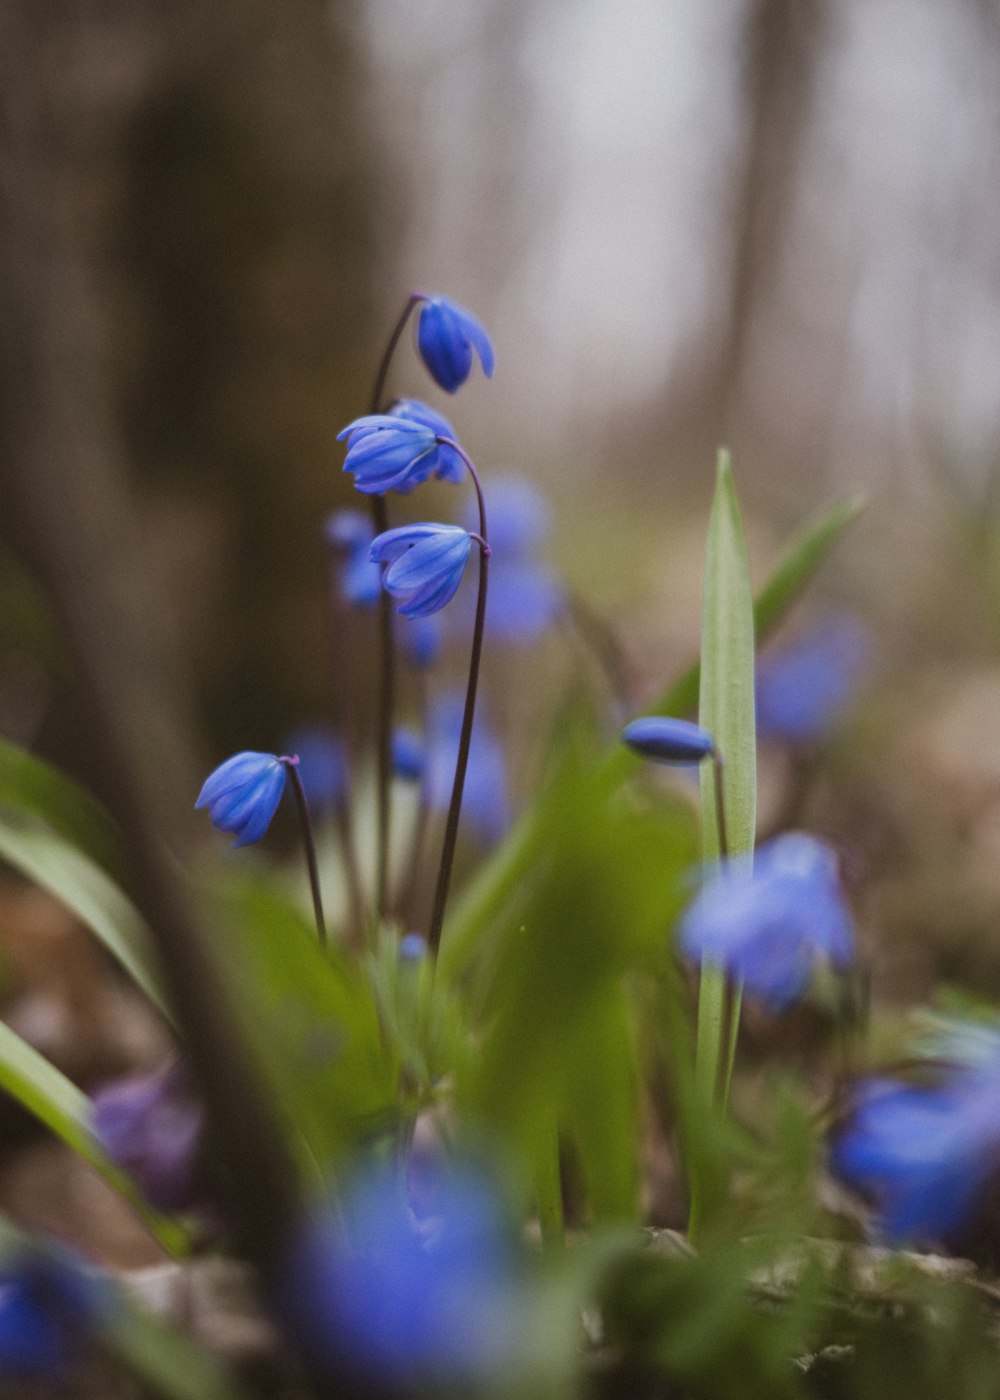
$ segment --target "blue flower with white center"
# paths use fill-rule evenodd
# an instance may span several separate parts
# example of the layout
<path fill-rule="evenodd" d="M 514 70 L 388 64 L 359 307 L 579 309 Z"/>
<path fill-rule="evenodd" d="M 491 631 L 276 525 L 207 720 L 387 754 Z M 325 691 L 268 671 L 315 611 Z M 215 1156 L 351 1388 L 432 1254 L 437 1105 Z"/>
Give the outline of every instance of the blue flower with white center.
<path fill-rule="evenodd" d="M 387 414 L 373 414 L 356 419 L 338 434 L 338 440 L 347 439 L 348 446 L 343 470 L 354 474 L 356 489 L 367 494 L 380 494 L 390 489 L 406 492 L 427 480 L 438 467 L 441 450 L 434 430 L 411 419 Z"/>
<path fill-rule="evenodd" d="M 203 1111 L 178 1063 L 172 1063 L 154 1073 L 128 1076 L 101 1086 L 92 1098 L 91 1128 L 110 1158 L 137 1182 L 150 1205 L 165 1211 L 188 1211 L 204 1201 L 206 1184 L 202 1174 Z"/>
<path fill-rule="evenodd" d="M 747 992 L 775 1011 L 784 1009 L 802 996 L 817 965 L 825 962 L 842 971 L 855 959 L 852 920 L 840 889 L 837 854 L 829 845 L 805 833 L 787 833 L 760 847 L 753 861 L 749 857 L 729 859 L 718 866 L 682 916 L 679 931 L 680 948 L 690 957 L 721 966 L 733 981 L 744 985 Z"/>
<path fill-rule="evenodd" d="M 778 650 L 764 652 L 758 662 L 755 683 L 756 728 L 760 738 L 798 745 L 813 743 L 823 738 L 853 701 L 871 660 L 871 642 L 864 628 L 852 616 L 842 615 L 829 618 L 808 633 Z"/>
<path fill-rule="evenodd" d="M 418 783 L 422 782 L 425 769 L 425 746 L 421 738 L 411 729 L 399 727 L 392 734 L 392 750 L 393 770 L 396 776 L 407 782 Z"/>
<path fill-rule="evenodd" d="M 293 1242 L 281 1280 L 280 1307 L 289 1332 L 319 1371 L 394 1390 L 439 1385 L 472 1386 L 498 1376 L 501 1367 L 510 1363 L 518 1331 L 518 1257 L 514 1239 L 497 1195 L 485 1178 L 455 1169 L 436 1189 L 432 1215 L 419 1218 L 411 1210 L 394 1171 L 379 1168 L 347 1185 L 337 1208 L 309 1220 Z"/>
<path fill-rule="evenodd" d="M 466 381 L 471 371 L 474 351 L 478 354 L 485 376 L 492 377 L 495 363 L 494 351 L 485 329 L 473 314 L 444 296 L 433 296 L 423 300 L 417 313 L 416 338 L 418 351 L 427 369 L 437 384 L 449 393 L 453 393 Z"/>
<path fill-rule="evenodd" d="M 480 706 L 475 717 L 463 795 L 462 822 L 484 842 L 493 843 L 500 839 L 510 824 L 511 814 L 503 746 Z M 450 801 L 464 710 L 464 697 L 459 691 L 441 696 L 432 706 L 428 721 L 424 779 L 428 804 L 433 811 L 446 812 Z"/>
<path fill-rule="evenodd" d="M 288 751 L 298 756 L 298 771 L 310 810 L 314 812 L 331 811 L 346 792 L 348 780 L 348 760 L 344 743 L 338 736 L 321 727 L 309 727 L 294 731 L 288 738 Z"/>
<path fill-rule="evenodd" d="M 380 569 L 370 560 L 369 553 L 374 531 L 369 517 L 360 511 L 344 509 L 329 515 L 325 527 L 325 536 L 330 548 L 343 559 L 338 586 L 345 600 L 356 608 L 370 606 L 377 602 L 381 592 Z"/>
<path fill-rule="evenodd" d="M 828 1163 L 837 1178 L 868 1201 L 875 1211 L 874 1230 L 878 1238 L 892 1245 L 911 1244 L 958 1246 L 974 1220 L 978 1207 L 1000 1173 L 1000 1055 L 995 1054 L 990 1062 L 956 1069 L 936 1085 L 915 1085 L 878 1077 L 857 1085 L 845 1116 L 831 1140 Z"/>
<path fill-rule="evenodd" d="M 696 764 L 716 752 L 712 735 L 695 723 L 681 719 L 654 716 L 637 719 L 624 728 L 621 735 L 623 742 L 640 756 L 668 764 Z"/>
<path fill-rule="evenodd" d="M 486 628 L 490 642 L 520 645 L 531 643 L 547 632 L 565 608 L 565 591 L 552 570 L 539 557 L 539 551 L 551 528 L 551 510 L 548 502 L 531 480 L 513 473 L 491 478 L 489 489 L 489 524 L 491 559 Z M 467 528 L 475 529 L 478 515 L 471 502 L 462 519 Z"/>
<path fill-rule="evenodd" d="M 405 618 L 425 617 L 440 610 L 453 598 L 461 583 L 472 544 L 471 534 L 458 526 L 433 523 L 421 523 L 395 528 L 382 533 L 373 542 L 370 553 L 373 561 L 388 565 L 383 574 L 383 586 L 399 603 L 398 611 Z"/>
<path fill-rule="evenodd" d="M 254 843 L 264 835 L 280 802 L 285 787 L 287 776 L 285 763 L 274 754 L 244 751 L 228 759 L 211 774 L 204 784 L 195 805 L 196 809 L 208 808 L 212 823 L 218 830 L 235 834 L 233 846 L 238 847 Z"/>
<path fill-rule="evenodd" d="M 65 1381 L 65 1372 L 102 1308 L 108 1306 L 100 1288 L 70 1258 L 54 1251 L 22 1249 L 0 1266 L 0 1381 Z"/>
<path fill-rule="evenodd" d="M 425 403 L 416 399 L 403 398 L 395 401 L 389 410 L 389 416 L 402 418 L 422 426 L 432 431 L 436 437 L 447 438 L 457 442 L 457 433 L 448 419 Z M 454 449 L 439 443 L 433 474 L 437 479 L 458 484 L 465 479 L 467 469 L 461 457 Z"/>

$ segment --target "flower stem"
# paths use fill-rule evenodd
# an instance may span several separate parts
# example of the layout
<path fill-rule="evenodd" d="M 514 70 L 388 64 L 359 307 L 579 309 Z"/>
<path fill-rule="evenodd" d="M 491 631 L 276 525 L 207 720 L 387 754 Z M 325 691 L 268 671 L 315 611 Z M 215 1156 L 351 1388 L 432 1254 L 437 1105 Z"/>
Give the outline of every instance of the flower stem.
<path fill-rule="evenodd" d="M 315 844 L 308 805 L 298 768 L 298 757 L 281 758 L 292 781 L 292 785 L 301 825 L 318 936 L 320 944 L 325 950 L 328 942 L 321 895 Z"/>
<path fill-rule="evenodd" d="M 390 596 L 382 589 L 379 604 L 379 640 L 380 672 L 377 731 L 377 845 L 375 889 L 376 924 L 380 925 L 385 912 L 388 883 L 388 856 L 390 823 L 391 759 L 391 740 L 395 692 L 395 659 L 393 615 Z M 370 413 L 380 413 L 391 360 L 407 322 L 415 306 L 425 299 L 422 293 L 412 291 L 392 331 L 376 373 L 369 408 Z M 374 495 L 370 498 L 374 534 L 384 533 L 388 528 L 388 512 L 384 495 Z"/>
<path fill-rule="evenodd" d="M 466 696 L 451 798 L 446 823 L 428 938 L 428 945 L 431 956 L 436 956 L 440 941 L 454 857 L 466 773 L 471 743 L 485 624 L 490 550 L 487 527 L 485 502 L 481 482 L 473 463 L 458 443 L 448 437 L 437 437 L 438 444 L 452 448 L 461 457 L 470 473 L 477 495 L 479 514 L 479 526 L 480 562 L 478 591 Z"/>

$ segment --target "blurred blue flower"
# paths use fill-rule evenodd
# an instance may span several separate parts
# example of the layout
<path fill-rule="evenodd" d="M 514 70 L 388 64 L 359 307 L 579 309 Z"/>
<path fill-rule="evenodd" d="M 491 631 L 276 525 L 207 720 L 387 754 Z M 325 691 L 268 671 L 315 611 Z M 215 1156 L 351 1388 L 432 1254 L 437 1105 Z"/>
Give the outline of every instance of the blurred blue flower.
<path fill-rule="evenodd" d="M 204 1118 L 202 1107 L 193 1094 L 183 1069 L 175 1062 L 151 1074 L 129 1076 L 100 1086 L 92 1098 L 91 1128 L 110 1158 L 134 1179 L 151 1205 L 165 1211 L 191 1210 L 203 1200 L 205 1184 L 201 1178 L 201 1153 Z"/>
<path fill-rule="evenodd" d="M 400 940 L 399 949 L 399 958 L 405 962 L 412 963 L 420 962 L 427 956 L 428 948 L 426 938 L 418 932 L 409 932 Z"/>
<path fill-rule="evenodd" d="M 329 1374 L 409 1390 L 430 1384 L 473 1385 L 490 1377 L 512 1359 L 516 1328 L 517 1256 L 511 1232 L 496 1194 L 484 1179 L 467 1171 L 455 1171 L 438 1187 L 434 1216 L 417 1220 L 403 1197 L 397 1175 L 379 1167 L 368 1176 L 347 1184 L 340 1209 L 310 1219 L 293 1244 L 284 1272 L 281 1305 L 287 1327 L 313 1365 Z"/>
<path fill-rule="evenodd" d="M 679 931 L 680 946 L 688 956 L 722 966 L 733 981 L 744 984 L 747 993 L 778 1011 L 802 997 L 817 963 L 828 962 L 840 970 L 850 965 L 854 956 L 852 921 L 840 888 L 837 855 L 829 845 L 805 833 L 786 833 L 759 848 L 752 863 L 749 857 L 735 857 L 719 865 L 682 916 Z"/>
<path fill-rule="evenodd" d="M 0 1381 L 60 1381 L 106 1300 L 101 1289 L 70 1258 L 51 1250 L 24 1248 L 0 1265 Z"/>
<path fill-rule="evenodd" d="M 506 777 L 506 766 L 502 744 L 490 726 L 481 703 L 476 712 L 463 793 L 462 820 L 483 841 L 492 843 L 500 839 L 510 824 L 511 816 Z M 431 708 L 428 720 L 428 734 L 425 752 L 425 785 L 427 800 L 432 810 L 445 812 L 450 802 L 464 709 L 465 694 L 454 692 L 440 697 Z"/>
<path fill-rule="evenodd" d="M 696 724 L 682 719 L 653 716 L 635 719 L 623 729 L 621 736 L 623 742 L 641 756 L 667 764 L 684 764 L 699 763 L 714 752 L 715 746 L 711 734 Z"/>
<path fill-rule="evenodd" d="M 365 494 L 376 494 L 392 489 L 405 492 L 427 480 L 438 466 L 441 450 L 433 430 L 411 419 L 387 414 L 373 414 L 356 419 L 338 434 L 338 440 L 348 439 L 348 446 L 343 470 L 354 473 L 356 488 Z"/>
<path fill-rule="evenodd" d="M 436 615 L 410 618 L 404 626 L 398 629 L 397 636 L 403 656 L 416 670 L 425 670 L 433 666 L 439 655 L 443 639 L 443 629 L 440 617 Z"/>
<path fill-rule="evenodd" d="M 487 604 L 486 631 L 490 641 L 518 645 L 534 641 L 556 621 L 564 606 L 564 590 L 553 572 L 537 555 L 551 528 L 551 510 L 544 496 L 529 479 L 512 473 L 491 478 L 488 491 L 489 536 L 491 548 L 490 583 Z M 478 511 L 471 501 L 463 515 L 463 522 L 470 530 L 478 528 Z"/>
<path fill-rule="evenodd" d="M 874 1206 L 876 1235 L 890 1244 L 955 1245 L 965 1232 L 982 1198 L 1000 1172 L 1000 1055 L 995 1054 L 989 1063 L 961 1067 L 936 1086 L 917 1086 L 887 1079 L 871 1079 L 857 1086 L 846 1116 L 831 1142 L 829 1158 L 833 1174 Z"/>
<path fill-rule="evenodd" d="M 393 771 L 402 780 L 417 783 L 422 781 L 425 768 L 425 747 L 422 739 L 412 729 L 400 727 L 394 731 L 392 738 L 392 749 Z"/>
<path fill-rule="evenodd" d="M 403 418 L 429 429 L 437 436 L 457 441 L 457 433 L 448 419 L 420 400 L 404 398 L 395 401 L 388 412 L 390 416 Z M 466 465 L 459 453 L 453 448 L 438 444 L 433 473 L 438 479 L 452 483 L 461 483 L 467 474 Z"/>
<path fill-rule="evenodd" d="M 761 738 L 796 744 L 809 744 L 822 738 L 852 702 L 870 663 L 871 647 L 867 632 L 855 619 L 845 614 L 829 618 L 804 635 L 777 650 L 765 651 L 758 661 L 755 683 L 757 732 Z"/>
<path fill-rule="evenodd" d="M 338 585 L 346 602 L 359 607 L 369 606 L 377 602 L 381 592 L 380 569 L 370 560 L 369 549 L 375 533 L 369 517 L 362 512 L 350 509 L 342 509 L 328 516 L 325 527 L 325 537 L 330 548 L 343 559 Z"/>
<path fill-rule="evenodd" d="M 493 348 L 484 327 L 469 311 L 444 296 L 434 296 L 422 301 L 417 314 L 416 340 L 419 353 L 434 381 L 449 393 L 454 393 L 467 379 L 471 371 L 474 350 L 478 354 L 485 376 L 492 377 L 495 362 Z"/>
<path fill-rule="evenodd" d="M 383 586 L 399 603 L 399 613 L 405 617 L 422 617 L 438 611 L 450 601 L 460 586 L 472 544 L 470 533 L 458 526 L 430 523 L 421 523 L 391 529 L 379 535 L 371 545 L 371 557 L 375 562 L 388 564 L 383 575 Z"/>
<path fill-rule="evenodd" d="M 346 750 L 342 740 L 324 728 L 311 726 L 294 731 L 288 738 L 288 751 L 298 756 L 298 770 L 307 801 L 312 812 L 328 811 L 335 807 L 347 790 L 348 764 Z"/>
<path fill-rule="evenodd" d="M 285 764 L 273 754 L 245 751 L 228 759 L 211 774 L 204 784 L 195 805 L 196 809 L 209 808 L 210 818 L 216 829 L 235 834 L 234 848 L 256 842 L 264 835 L 281 800 L 287 777 Z"/>

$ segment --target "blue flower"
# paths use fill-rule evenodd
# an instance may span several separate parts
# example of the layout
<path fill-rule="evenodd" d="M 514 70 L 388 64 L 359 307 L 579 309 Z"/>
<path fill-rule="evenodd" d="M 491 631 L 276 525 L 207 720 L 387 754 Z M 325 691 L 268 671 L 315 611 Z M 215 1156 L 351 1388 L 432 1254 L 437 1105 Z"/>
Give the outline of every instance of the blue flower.
<path fill-rule="evenodd" d="M 870 643 L 866 631 L 850 616 L 831 617 L 806 635 L 778 650 L 764 653 L 758 662 L 755 684 L 757 730 L 759 737 L 794 744 L 809 744 L 822 738 L 854 699 L 870 660 Z"/>
<path fill-rule="evenodd" d="M 310 810 L 314 812 L 327 811 L 335 807 L 347 790 L 348 762 L 344 744 L 340 738 L 321 727 L 309 727 L 294 731 L 288 738 L 288 751 L 298 756 L 298 771 Z"/>
<path fill-rule="evenodd" d="M 407 963 L 419 963 L 427 956 L 428 948 L 426 938 L 418 932 L 409 932 L 400 940 L 398 953 L 401 960 Z"/>
<path fill-rule="evenodd" d="M 911 1243 L 955 1246 L 962 1238 L 1000 1167 L 1000 1055 L 995 1054 L 990 1064 L 962 1067 L 937 1085 L 913 1085 L 887 1079 L 871 1079 L 856 1087 L 847 1115 L 831 1141 L 829 1166 L 837 1177 L 874 1206 L 876 1235 L 892 1245 Z"/>
<path fill-rule="evenodd" d="M 371 547 L 371 557 L 375 562 L 389 564 L 383 575 L 383 587 L 400 602 L 399 613 L 406 618 L 423 617 L 438 611 L 450 601 L 460 586 L 472 544 L 470 533 L 458 526 L 430 523 L 421 523 L 388 530 L 377 537 Z"/>
<path fill-rule="evenodd" d="M 854 956 L 852 921 L 840 889 L 836 852 L 824 842 L 804 833 L 787 833 L 760 847 L 753 863 L 748 856 L 722 862 L 682 916 L 679 932 L 680 947 L 691 957 L 722 966 L 733 981 L 743 983 L 748 993 L 778 1011 L 802 997 L 816 965 L 826 960 L 839 970 L 849 966 Z"/>
<path fill-rule="evenodd" d="M 395 730 L 392 737 L 392 756 L 394 773 L 404 781 L 418 783 L 423 780 L 425 768 L 425 746 L 420 737 L 412 730 L 401 727 Z"/>
<path fill-rule="evenodd" d="M 490 726 L 482 704 L 477 707 L 463 793 L 462 821 L 484 841 L 492 843 L 500 839 L 510 824 L 511 816 L 507 787 L 505 758 L 502 744 Z M 445 813 L 450 803 L 464 709 L 464 694 L 454 692 L 440 697 L 432 707 L 429 715 L 424 778 L 427 800 L 432 810 Z"/>
<path fill-rule="evenodd" d="M 381 583 L 378 567 L 370 561 L 369 552 L 374 533 L 369 517 L 358 510 L 344 509 L 329 515 L 325 527 L 325 537 L 332 550 L 344 558 L 338 585 L 347 603 L 360 607 L 369 606 L 377 602 L 381 592 Z"/>
<path fill-rule="evenodd" d="M 208 807 L 212 823 L 218 830 L 235 834 L 234 848 L 256 842 L 264 835 L 281 800 L 287 777 L 285 764 L 273 754 L 246 751 L 229 758 L 210 775 L 204 784 L 195 805 L 196 809 Z"/>
<path fill-rule="evenodd" d="M 565 607 L 564 589 L 550 568 L 537 555 L 550 530 L 551 507 L 533 482 L 515 473 L 491 478 L 488 491 L 489 535 L 492 554 L 486 624 L 489 641 L 520 645 L 534 641 L 553 624 Z M 471 503 L 462 520 L 468 529 L 478 529 L 478 513 Z"/>
<path fill-rule="evenodd" d="M 621 735 L 623 742 L 641 756 L 669 764 L 683 764 L 698 763 L 716 751 L 712 735 L 696 724 L 682 719 L 663 717 L 645 717 L 633 721 L 624 728 Z"/>
<path fill-rule="evenodd" d="M 134 1179 L 151 1205 L 165 1211 L 180 1211 L 192 1209 L 204 1199 L 204 1183 L 201 1179 L 201 1156 L 204 1115 L 187 1082 L 185 1074 L 175 1062 L 154 1073 L 130 1076 L 105 1084 L 93 1095 L 91 1127 L 110 1158 Z"/>
<path fill-rule="evenodd" d="M 418 351 L 432 377 L 441 388 L 452 394 L 465 382 L 471 371 L 474 349 L 478 355 L 486 377 L 492 376 L 495 362 L 493 348 L 484 327 L 470 312 L 445 297 L 428 297 L 421 303 L 418 313 L 416 336 Z"/>
<path fill-rule="evenodd" d="M 0 1380 L 55 1381 L 64 1378 L 64 1373 L 105 1302 L 96 1283 L 89 1279 L 77 1265 L 53 1250 L 23 1249 L 0 1265 Z"/>
<path fill-rule="evenodd" d="M 389 411 L 389 416 L 402 418 L 431 430 L 436 436 L 457 441 L 457 433 L 448 419 L 420 400 L 404 398 L 395 401 Z M 467 473 L 465 462 L 455 449 L 438 443 L 433 472 L 437 479 L 457 484 L 463 481 Z"/>
<path fill-rule="evenodd" d="M 346 1185 L 341 1208 L 311 1219 L 293 1243 L 284 1272 L 281 1305 L 289 1331 L 318 1370 L 407 1391 L 427 1384 L 472 1385 L 494 1374 L 510 1358 L 515 1339 L 516 1257 L 512 1236 L 495 1193 L 481 1177 L 455 1170 L 438 1188 L 433 1217 L 417 1220 L 403 1197 L 397 1176 L 387 1168 Z"/>
<path fill-rule="evenodd" d="M 356 419 L 338 434 L 338 440 L 348 439 L 348 447 L 343 470 L 354 473 L 356 488 L 365 494 L 379 494 L 391 489 L 405 492 L 427 480 L 439 463 L 441 450 L 433 430 L 411 419 L 385 414 L 373 414 Z"/>

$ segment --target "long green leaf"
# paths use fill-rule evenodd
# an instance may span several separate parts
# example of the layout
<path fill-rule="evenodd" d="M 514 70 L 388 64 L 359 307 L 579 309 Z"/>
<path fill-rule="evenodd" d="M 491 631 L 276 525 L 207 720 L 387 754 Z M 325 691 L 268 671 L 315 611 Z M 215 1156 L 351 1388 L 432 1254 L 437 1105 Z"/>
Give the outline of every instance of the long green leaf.
<path fill-rule="evenodd" d="M 77 850 L 58 834 L 40 825 L 0 813 L 0 857 L 62 902 L 90 929 L 164 1015 L 169 1018 L 166 1000 L 161 991 L 153 962 L 148 932 L 139 912 L 106 873 L 88 856 Z"/>
<path fill-rule="evenodd" d="M 545 851 L 547 823 L 553 798 L 551 790 L 524 813 L 492 858 L 484 865 L 462 893 L 445 927 L 439 964 L 442 973 L 453 975 L 460 969 L 482 931 L 502 912 L 505 917 L 521 905 L 534 869 Z M 808 523 L 793 540 L 754 603 L 756 638 L 760 644 L 779 624 L 818 571 L 842 533 L 864 508 L 863 498 L 855 495 L 836 503 Z M 682 716 L 692 714 L 698 705 L 700 666 L 696 660 L 649 708 L 648 713 Z M 600 776 L 609 793 L 627 776 L 638 760 L 620 743 L 609 747 L 600 762 Z"/>
<path fill-rule="evenodd" d="M 0 805 L 28 816 L 41 818 L 60 835 L 111 874 L 122 879 L 124 869 L 121 834 L 105 808 L 84 789 L 43 761 L 6 740 L 0 739 Z"/>
<path fill-rule="evenodd" d="M 138 1211 L 151 1231 L 170 1253 L 181 1255 L 187 1252 L 187 1236 L 181 1227 L 147 1206 L 133 1183 L 107 1155 L 90 1128 L 91 1106 L 88 1097 L 63 1074 L 5 1023 L 0 1020 L 0 1086 L 93 1168 Z"/>

